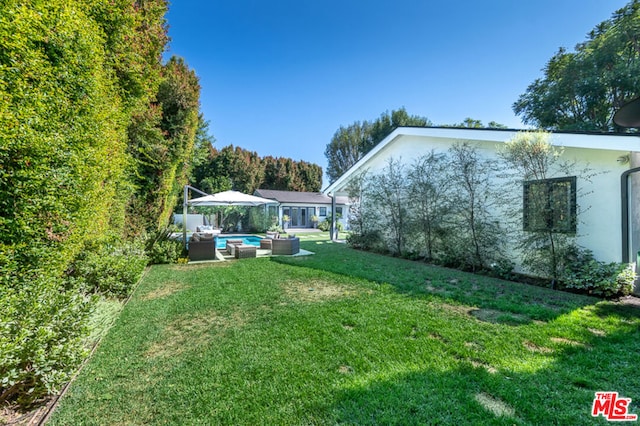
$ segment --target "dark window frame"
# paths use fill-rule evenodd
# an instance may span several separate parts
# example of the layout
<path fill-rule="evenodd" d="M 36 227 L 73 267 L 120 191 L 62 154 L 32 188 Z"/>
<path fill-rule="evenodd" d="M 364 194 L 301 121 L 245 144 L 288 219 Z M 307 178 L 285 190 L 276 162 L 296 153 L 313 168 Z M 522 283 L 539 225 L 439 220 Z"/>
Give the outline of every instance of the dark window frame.
<path fill-rule="evenodd" d="M 577 176 L 525 181 L 523 185 L 523 230 L 531 232 L 551 232 L 573 234 L 577 233 Z M 540 198 L 536 201 L 538 205 L 536 208 L 535 192 L 538 192 Z M 554 199 L 561 204 L 559 208 L 555 206 Z"/>
<path fill-rule="evenodd" d="M 326 217 L 327 213 L 327 208 L 325 207 L 319 207 L 319 212 L 318 216 L 322 217 Z"/>

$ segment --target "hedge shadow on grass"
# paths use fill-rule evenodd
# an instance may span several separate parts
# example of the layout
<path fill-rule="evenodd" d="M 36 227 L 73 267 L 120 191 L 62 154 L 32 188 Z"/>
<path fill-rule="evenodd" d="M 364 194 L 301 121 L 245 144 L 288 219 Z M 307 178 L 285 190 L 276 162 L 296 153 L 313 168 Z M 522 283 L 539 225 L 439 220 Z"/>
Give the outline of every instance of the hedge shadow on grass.
<path fill-rule="evenodd" d="M 271 259 L 271 261 L 299 267 L 308 268 L 330 272 L 349 277 L 366 280 L 381 285 L 391 286 L 396 292 L 414 297 L 432 298 L 475 307 L 479 309 L 498 311 L 517 319 L 512 325 L 526 324 L 537 321 L 550 321 L 559 316 L 583 307 L 596 304 L 600 299 L 495 278 L 393 257 L 352 249 L 342 244 L 328 244 L 324 242 L 302 242 L 303 248 L 316 252 L 315 256 L 293 258 L 281 257 Z"/>

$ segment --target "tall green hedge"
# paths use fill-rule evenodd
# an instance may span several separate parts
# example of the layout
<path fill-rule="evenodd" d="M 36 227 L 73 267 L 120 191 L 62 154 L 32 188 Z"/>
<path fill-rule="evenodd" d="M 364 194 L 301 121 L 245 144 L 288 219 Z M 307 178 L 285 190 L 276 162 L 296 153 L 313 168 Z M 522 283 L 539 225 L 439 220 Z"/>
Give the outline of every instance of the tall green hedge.
<path fill-rule="evenodd" d="M 84 353 L 82 343 L 92 298 L 86 294 L 94 291 L 125 297 L 148 259 L 137 250 L 122 238 L 160 227 L 166 221 L 187 173 L 197 125 L 199 87 L 195 74 L 179 59 L 163 65 L 161 56 L 167 41 L 165 14 L 167 6 L 166 0 L 3 0 L 0 9 L 0 403 L 11 401 L 26 405 L 59 388 L 78 365 Z"/>

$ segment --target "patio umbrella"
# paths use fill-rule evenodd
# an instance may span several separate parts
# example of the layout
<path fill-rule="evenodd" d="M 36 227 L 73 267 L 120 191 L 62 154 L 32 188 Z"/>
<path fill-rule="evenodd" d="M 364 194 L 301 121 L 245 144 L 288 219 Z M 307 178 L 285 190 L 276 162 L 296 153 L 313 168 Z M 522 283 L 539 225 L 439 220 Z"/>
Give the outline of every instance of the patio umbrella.
<path fill-rule="evenodd" d="M 276 201 L 247 194 L 237 191 L 225 191 L 210 195 L 206 195 L 194 199 L 188 200 L 188 188 L 200 193 L 205 194 L 201 191 L 187 185 L 184 188 L 183 217 L 187 218 L 187 205 L 196 206 L 254 206 L 270 204 L 277 204 Z M 183 243 L 187 248 L 186 221 L 183 230 Z"/>
<path fill-rule="evenodd" d="M 186 204 L 193 206 L 255 206 L 267 204 L 277 204 L 277 201 L 247 194 L 237 191 L 230 190 L 189 200 Z"/>

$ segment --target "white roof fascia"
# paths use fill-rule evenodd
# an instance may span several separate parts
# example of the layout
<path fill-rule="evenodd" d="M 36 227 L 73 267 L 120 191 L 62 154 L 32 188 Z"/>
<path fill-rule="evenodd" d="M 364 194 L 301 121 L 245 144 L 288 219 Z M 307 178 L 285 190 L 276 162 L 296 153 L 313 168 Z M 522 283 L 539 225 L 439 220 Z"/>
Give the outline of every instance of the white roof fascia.
<path fill-rule="evenodd" d="M 405 128 L 397 128 L 379 143 L 358 161 L 333 183 L 322 192 L 330 196 L 336 191 L 336 189 L 341 187 L 346 180 L 360 169 L 362 165 L 366 163 L 369 159 L 373 157 L 393 140 L 397 137 L 408 133 L 401 132 Z"/>
<path fill-rule="evenodd" d="M 367 162 L 397 138 L 403 136 L 415 136 L 441 138 L 457 140 L 484 141 L 489 142 L 504 143 L 512 139 L 518 133 L 530 130 L 501 130 L 479 129 L 444 128 L 399 127 L 385 138 L 334 182 L 322 192 L 329 195 L 341 188 L 351 176 L 358 172 Z M 607 134 L 565 133 L 550 133 L 550 141 L 553 145 L 562 147 L 609 150 L 628 152 L 640 151 L 640 135 L 632 134 L 615 135 Z"/>

